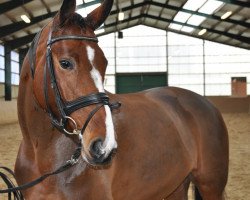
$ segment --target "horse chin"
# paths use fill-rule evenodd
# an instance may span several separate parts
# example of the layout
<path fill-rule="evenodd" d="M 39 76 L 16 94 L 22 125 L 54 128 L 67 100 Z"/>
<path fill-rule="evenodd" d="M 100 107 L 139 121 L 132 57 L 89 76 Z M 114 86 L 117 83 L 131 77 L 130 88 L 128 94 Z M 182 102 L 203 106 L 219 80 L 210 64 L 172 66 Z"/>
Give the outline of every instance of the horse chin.
<path fill-rule="evenodd" d="M 110 166 L 115 155 L 117 151 L 115 148 L 114 150 L 112 150 L 106 158 L 100 158 L 98 159 L 90 158 L 87 156 L 83 156 L 83 158 L 87 164 L 91 167 L 96 168 L 103 168 L 108 167 Z"/>

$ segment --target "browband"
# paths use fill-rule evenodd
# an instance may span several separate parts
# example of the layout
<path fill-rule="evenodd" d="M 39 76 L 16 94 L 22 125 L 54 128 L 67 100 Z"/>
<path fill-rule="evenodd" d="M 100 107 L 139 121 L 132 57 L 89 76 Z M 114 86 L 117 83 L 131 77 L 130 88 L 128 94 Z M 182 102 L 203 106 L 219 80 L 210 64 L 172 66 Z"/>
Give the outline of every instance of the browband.
<path fill-rule="evenodd" d="M 87 41 L 98 42 L 98 39 L 95 37 L 78 36 L 70 35 L 62 35 L 64 36 L 59 36 L 54 38 L 50 38 L 52 39 L 48 41 L 47 45 L 50 45 L 58 41 L 63 40 L 83 40 Z"/>

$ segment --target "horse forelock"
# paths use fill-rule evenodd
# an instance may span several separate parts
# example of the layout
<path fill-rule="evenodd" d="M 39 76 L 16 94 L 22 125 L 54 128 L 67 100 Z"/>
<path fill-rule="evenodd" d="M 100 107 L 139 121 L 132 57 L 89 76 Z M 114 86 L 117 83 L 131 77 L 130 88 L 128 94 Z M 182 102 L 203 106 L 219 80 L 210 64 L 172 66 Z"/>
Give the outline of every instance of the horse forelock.
<path fill-rule="evenodd" d="M 61 34 L 65 34 L 65 32 L 70 31 L 73 29 L 76 30 L 78 30 L 76 33 L 77 34 L 80 34 L 78 33 L 77 32 L 79 31 L 80 33 L 81 34 L 86 34 L 86 32 L 94 32 L 89 28 L 88 27 L 88 23 L 86 19 L 87 18 L 82 17 L 80 14 L 76 13 L 72 14 L 69 18 L 62 22 L 61 23 L 59 16 L 59 12 L 54 18 L 52 23 L 52 27 L 53 32 L 61 32 Z"/>

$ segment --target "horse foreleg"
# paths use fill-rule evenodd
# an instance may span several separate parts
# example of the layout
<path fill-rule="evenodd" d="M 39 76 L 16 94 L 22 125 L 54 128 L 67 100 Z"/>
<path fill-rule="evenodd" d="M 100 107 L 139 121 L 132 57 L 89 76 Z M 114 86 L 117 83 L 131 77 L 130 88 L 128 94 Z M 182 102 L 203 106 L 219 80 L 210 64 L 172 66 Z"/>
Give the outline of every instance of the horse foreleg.
<path fill-rule="evenodd" d="M 210 186 L 206 185 L 199 185 L 198 183 L 199 187 L 198 185 L 199 189 L 198 187 L 199 192 L 202 197 L 200 198 L 203 200 L 222 200 L 226 199 L 224 198 L 224 194 L 223 194 L 224 192 L 220 190 L 219 189 L 214 187 L 211 184 Z"/>
<path fill-rule="evenodd" d="M 172 193 L 167 197 L 162 200 L 187 200 L 188 198 L 188 190 L 190 182 L 190 181 L 187 177 L 182 184 Z"/>

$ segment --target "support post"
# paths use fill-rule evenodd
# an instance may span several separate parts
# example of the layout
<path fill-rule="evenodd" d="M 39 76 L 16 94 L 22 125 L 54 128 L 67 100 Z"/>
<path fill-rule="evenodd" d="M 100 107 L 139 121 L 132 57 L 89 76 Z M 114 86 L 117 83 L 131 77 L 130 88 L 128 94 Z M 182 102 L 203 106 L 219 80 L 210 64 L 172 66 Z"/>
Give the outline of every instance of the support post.
<path fill-rule="evenodd" d="M 12 100 L 11 89 L 11 47 L 9 46 L 4 46 L 5 54 L 5 101 L 10 101 Z"/>
<path fill-rule="evenodd" d="M 205 40 L 203 40 L 203 96 L 206 96 L 206 76 L 205 61 Z"/>
<path fill-rule="evenodd" d="M 114 74 L 115 80 L 115 93 L 117 93 L 117 42 L 116 38 L 117 40 L 116 36 L 116 32 L 114 32 L 114 63 L 115 67 L 114 65 L 115 69 L 115 76 Z"/>
<path fill-rule="evenodd" d="M 168 31 L 166 31 L 166 86 L 169 86 L 169 48 L 168 45 L 169 47 L 168 42 Z"/>

